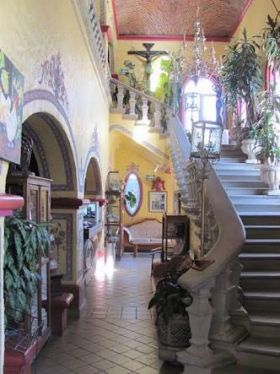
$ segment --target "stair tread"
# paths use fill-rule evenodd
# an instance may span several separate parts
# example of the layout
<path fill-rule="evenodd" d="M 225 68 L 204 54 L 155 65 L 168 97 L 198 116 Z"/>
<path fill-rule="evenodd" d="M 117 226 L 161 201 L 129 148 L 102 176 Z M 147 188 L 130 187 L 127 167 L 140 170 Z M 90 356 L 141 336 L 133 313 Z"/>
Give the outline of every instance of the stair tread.
<path fill-rule="evenodd" d="M 278 356 L 280 356 L 280 338 L 270 338 L 254 337 L 250 336 L 250 337 L 245 340 L 246 341 L 241 342 L 237 348 L 238 351 L 254 352 L 260 354 Z"/>
<path fill-rule="evenodd" d="M 244 227 L 247 229 L 256 229 L 254 228 L 259 229 L 280 229 L 280 225 L 249 225 L 245 224 Z"/>
<path fill-rule="evenodd" d="M 280 214 L 280 210 L 278 215 L 277 215 L 275 211 L 266 211 L 268 212 L 262 211 L 245 211 L 247 212 L 243 211 L 238 214 L 242 217 L 243 216 L 261 216 L 274 216 L 278 218 L 279 218 Z"/>
<path fill-rule="evenodd" d="M 246 239 L 246 243 L 252 243 L 250 244 L 261 243 L 265 244 L 268 243 L 279 243 L 280 245 L 280 239 L 273 239 L 270 238 L 266 239 Z"/>
<path fill-rule="evenodd" d="M 274 291 L 268 291 L 264 290 L 266 291 L 244 291 L 243 293 L 246 298 L 253 298 L 270 299 L 276 299 L 280 298 L 280 292 Z"/>
<path fill-rule="evenodd" d="M 260 312 L 255 314 L 250 314 L 250 319 L 253 324 L 258 325 L 265 325 L 276 326 L 280 326 L 280 318 L 279 314 L 273 313 L 275 314 L 271 313 Z"/>
<path fill-rule="evenodd" d="M 260 374 L 275 374 L 280 372 L 278 371 L 265 369 L 265 373 L 263 368 L 258 368 L 242 365 L 234 365 L 232 366 L 231 366 L 224 368 L 217 369 L 213 371 L 213 374 Z"/>
<path fill-rule="evenodd" d="M 280 259 L 280 253 L 274 253 L 270 252 L 272 253 L 240 253 L 239 256 L 240 259 L 275 259 Z"/>
<path fill-rule="evenodd" d="M 280 277 L 280 271 L 275 271 L 271 270 L 265 271 L 266 270 L 258 271 L 253 271 L 247 270 L 241 272 L 241 276 L 244 278 L 257 278 L 255 277 L 261 278 L 259 277 L 268 278 L 276 278 Z"/>

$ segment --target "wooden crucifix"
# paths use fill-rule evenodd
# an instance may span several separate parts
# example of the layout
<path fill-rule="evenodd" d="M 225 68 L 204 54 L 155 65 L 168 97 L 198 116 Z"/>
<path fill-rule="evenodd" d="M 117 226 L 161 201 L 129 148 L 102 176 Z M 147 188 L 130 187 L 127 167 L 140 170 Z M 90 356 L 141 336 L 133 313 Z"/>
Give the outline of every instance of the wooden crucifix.
<path fill-rule="evenodd" d="M 158 57 L 162 55 L 168 55 L 168 52 L 164 51 L 156 50 L 151 50 L 154 45 L 154 43 L 143 43 L 145 50 L 128 51 L 128 54 L 135 55 L 139 56 L 145 59 L 145 71 L 144 80 L 146 87 L 147 90 L 150 91 L 150 78 L 152 71 L 152 63 L 153 59 Z"/>

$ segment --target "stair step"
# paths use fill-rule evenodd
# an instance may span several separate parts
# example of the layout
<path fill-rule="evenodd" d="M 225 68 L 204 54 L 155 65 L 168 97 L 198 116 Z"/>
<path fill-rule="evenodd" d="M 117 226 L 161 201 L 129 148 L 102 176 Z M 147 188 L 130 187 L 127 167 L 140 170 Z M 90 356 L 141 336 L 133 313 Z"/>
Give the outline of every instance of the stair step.
<path fill-rule="evenodd" d="M 262 225 L 267 226 L 276 225 L 280 225 L 280 212 L 279 215 L 275 214 L 265 214 L 267 215 L 262 214 L 258 215 L 255 213 L 251 214 L 247 213 L 242 213 L 241 212 L 240 217 L 244 225 Z"/>
<path fill-rule="evenodd" d="M 266 187 L 259 188 L 255 187 L 226 187 L 225 189 L 229 196 L 232 197 L 238 195 L 259 195 L 263 195 L 264 193 L 267 189 Z"/>
<path fill-rule="evenodd" d="M 242 252 L 243 253 L 265 253 L 263 252 L 272 253 L 280 253 L 280 240 L 278 239 L 246 239 L 246 241 L 243 247 Z"/>
<path fill-rule="evenodd" d="M 244 268 L 242 269 L 245 271 L 249 271 L 256 270 L 254 271 L 269 270 L 276 270 L 274 271 L 280 270 L 280 253 L 240 253 L 239 258 Z"/>
<path fill-rule="evenodd" d="M 247 170 L 248 171 L 257 171 L 258 173 L 260 172 L 260 168 L 258 165 L 248 164 L 242 162 L 236 163 L 238 162 L 233 163 L 231 162 L 227 162 L 227 160 L 223 161 L 216 162 L 214 165 L 215 170 L 232 170 L 237 172 L 237 173 L 242 170 L 243 171 Z"/>
<path fill-rule="evenodd" d="M 259 312 L 261 313 L 253 314 L 250 317 L 250 319 L 251 323 L 255 325 L 261 325 L 261 326 L 265 325 L 269 326 L 278 327 L 280 328 L 280 316 L 277 314 L 270 314 L 263 312 Z"/>
<path fill-rule="evenodd" d="M 228 154 L 230 155 L 222 155 L 222 157 L 220 157 L 220 161 L 222 162 L 239 163 L 243 163 L 245 159 L 246 158 L 242 155 L 241 154 L 236 156 L 234 154 L 232 155 Z"/>
<path fill-rule="evenodd" d="M 266 310 L 270 310 L 271 312 L 278 313 L 280 312 L 280 292 L 274 291 L 269 291 L 265 290 L 267 291 L 247 291 L 243 292 L 244 300 L 244 305 L 250 314 L 253 312 L 257 312 Z"/>
<path fill-rule="evenodd" d="M 272 196 L 264 195 L 259 195 L 253 196 L 255 195 L 250 196 L 237 195 L 233 196 L 232 195 L 231 199 L 233 203 L 242 203 L 258 205 L 278 205 L 278 206 L 280 210 L 280 198 Z"/>
<path fill-rule="evenodd" d="M 280 206 L 275 204 L 250 204 L 250 201 L 249 204 L 240 204 L 238 203 L 234 204 L 236 211 L 244 216 L 244 214 L 251 215 L 254 213 L 254 209 L 256 209 L 256 215 L 268 215 L 274 213 L 279 212 L 280 208 Z"/>
<path fill-rule="evenodd" d="M 267 369 L 264 373 L 263 369 L 264 370 L 263 368 L 255 368 L 250 366 L 244 365 L 233 365 L 225 368 L 215 369 L 213 372 L 213 374 L 275 374 L 280 372 L 277 370 L 269 370 Z"/>
<path fill-rule="evenodd" d="M 250 337 L 245 340 L 246 341 L 241 342 L 237 348 L 238 351 L 257 353 L 261 355 L 270 355 L 279 357 L 280 355 L 280 339 L 278 338 L 268 338 L 254 337 Z"/>
<path fill-rule="evenodd" d="M 246 184 L 249 182 L 259 183 L 263 183 L 260 178 L 259 172 L 258 174 L 256 174 L 246 173 L 244 170 L 244 176 L 242 173 L 238 174 L 234 173 L 231 171 L 227 172 L 229 173 L 221 173 L 217 172 L 217 174 L 223 185 L 225 181 L 226 182 L 241 182 Z"/>
<path fill-rule="evenodd" d="M 279 239 L 280 241 L 280 226 L 278 225 L 265 225 L 267 226 L 261 225 L 245 225 L 246 235 L 247 239 Z"/>
<path fill-rule="evenodd" d="M 265 190 L 267 190 L 267 185 L 266 187 L 265 183 L 260 180 L 252 180 L 254 181 L 248 180 L 244 180 L 244 178 L 239 180 L 231 180 L 223 178 L 222 179 L 220 178 L 222 184 L 224 188 L 230 187 L 230 188 L 234 187 L 245 188 L 261 188 Z"/>
<path fill-rule="evenodd" d="M 257 271 L 247 270 L 241 272 L 240 277 L 240 283 L 241 287 L 247 291 L 252 291 L 259 290 L 257 291 L 263 290 L 261 291 L 270 290 L 279 290 L 280 278 L 280 271 L 276 270 Z"/>

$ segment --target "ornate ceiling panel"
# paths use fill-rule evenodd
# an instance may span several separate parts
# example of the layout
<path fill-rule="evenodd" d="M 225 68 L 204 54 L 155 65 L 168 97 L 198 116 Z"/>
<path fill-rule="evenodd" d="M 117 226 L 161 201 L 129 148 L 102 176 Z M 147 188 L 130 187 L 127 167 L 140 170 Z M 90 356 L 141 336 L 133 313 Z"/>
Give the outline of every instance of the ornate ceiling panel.
<path fill-rule="evenodd" d="M 151 37 L 155 36 L 159 37 L 170 37 L 172 38 L 184 35 L 192 36 L 192 26 L 197 14 L 197 3 L 199 7 L 199 18 L 202 23 L 206 37 L 215 38 L 228 38 L 233 34 L 251 0 L 154 0 L 112 0 L 113 2 L 118 33 L 120 37 L 146 36 Z"/>

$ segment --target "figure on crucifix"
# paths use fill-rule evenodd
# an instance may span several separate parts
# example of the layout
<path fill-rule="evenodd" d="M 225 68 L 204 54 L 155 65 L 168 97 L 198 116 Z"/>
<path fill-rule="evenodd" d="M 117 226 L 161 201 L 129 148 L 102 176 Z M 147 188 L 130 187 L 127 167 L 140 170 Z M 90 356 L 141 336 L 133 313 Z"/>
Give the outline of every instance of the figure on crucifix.
<path fill-rule="evenodd" d="M 145 59 L 145 67 L 144 82 L 147 92 L 151 91 L 150 90 L 150 77 L 152 73 L 152 63 L 155 59 L 162 55 L 168 55 L 168 52 L 166 51 L 155 50 L 151 50 L 154 45 L 154 43 L 143 43 L 145 50 L 128 51 L 128 54 L 135 55 L 141 57 Z"/>

